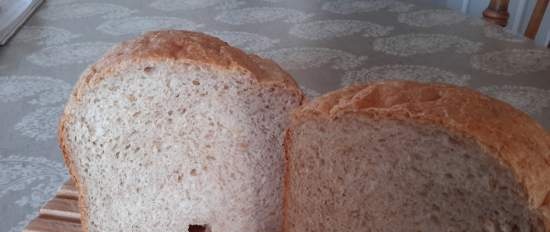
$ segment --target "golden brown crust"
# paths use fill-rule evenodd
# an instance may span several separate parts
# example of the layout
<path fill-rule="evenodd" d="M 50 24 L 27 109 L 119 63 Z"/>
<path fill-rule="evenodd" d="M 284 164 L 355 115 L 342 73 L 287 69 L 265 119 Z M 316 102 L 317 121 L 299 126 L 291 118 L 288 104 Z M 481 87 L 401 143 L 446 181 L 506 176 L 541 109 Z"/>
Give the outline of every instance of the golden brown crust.
<path fill-rule="evenodd" d="M 88 223 L 87 225 L 88 211 L 87 204 L 85 196 L 85 192 L 87 192 L 78 175 L 72 159 L 70 153 L 66 138 L 66 124 L 68 119 L 68 115 L 62 115 L 59 122 L 58 129 L 58 140 L 65 164 L 69 171 L 69 175 L 70 175 L 79 193 L 79 198 L 78 200 L 80 212 L 80 216 L 83 232 L 88 232 Z"/>
<path fill-rule="evenodd" d="M 455 133 L 472 138 L 504 165 L 510 168 L 518 181 L 525 189 L 528 196 L 529 207 L 542 215 L 546 230 L 550 232 L 550 135 L 536 122 L 527 115 L 502 102 L 480 94 L 475 91 L 466 88 L 440 84 L 423 84 L 407 81 L 389 81 L 360 86 L 353 86 L 327 94 L 300 108 L 293 115 L 293 127 L 311 119 L 321 119 L 332 120 L 345 115 L 356 115 L 373 119 L 386 119 L 414 121 L 420 123 L 433 124 L 441 126 Z"/>
<path fill-rule="evenodd" d="M 120 72 L 124 72 L 128 64 L 144 64 L 161 61 L 165 63 L 176 64 L 193 64 L 204 65 L 224 71 L 248 73 L 250 77 L 262 84 L 267 85 L 283 86 L 297 93 L 301 93 L 296 83 L 291 76 L 274 63 L 254 55 L 249 55 L 219 39 L 202 33 L 179 30 L 166 30 L 149 32 L 135 39 L 123 42 L 109 51 L 98 62 L 91 66 L 83 73 L 74 93 L 77 100 L 89 89 L 108 76 L 113 76 Z"/>
<path fill-rule="evenodd" d="M 207 66 L 221 71 L 245 73 L 259 84 L 265 87 L 285 88 L 290 91 L 302 101 L 304 97 L 297 84 L 292 77 L 272 61 L 253 55 L 249 55 L 236 48 L 230 46 L 226 43 L 214 37 L 202 33 L 176 30 L 162 31 L 149 32 L 140 37 L 120 44 L 112 49 L 96 63 L 88 68 L 81 76 L 65 108 L 65 113 L 60 120 L 58 133 L 60 145 L 66 165 L 79 191 L 79 202 L 81 213 L 81 221 L 84 232 L 88 232 L 88 207 L 85 196 L 86 190 L 80 179 L 73 162 L 65 126 L 71 123 L 70 109 L 78 105 L 81 97 L 90 89 L 106 78 L 111 77 L 128 70 L 128 66 L 138 64 L 146 65 L 157 62 L 162 62 L 176 65 L 181 64 L 193 64 Z"/>

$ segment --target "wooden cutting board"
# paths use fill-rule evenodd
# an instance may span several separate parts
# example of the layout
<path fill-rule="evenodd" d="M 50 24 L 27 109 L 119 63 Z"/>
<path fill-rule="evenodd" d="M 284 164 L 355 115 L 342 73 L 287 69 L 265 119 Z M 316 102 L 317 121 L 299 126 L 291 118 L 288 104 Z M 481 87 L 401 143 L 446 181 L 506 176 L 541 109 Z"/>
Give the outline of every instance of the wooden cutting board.
<path fill-rule="evenodd" d="M 24 232 L 82 232 L 80 221 L 80 215 L 78 205 L 78 192 L 75 186 L 71 180 L 69 180 L 59 189 L 54 198 L 47 202 L 39 211 L 39 216 L 31 221 L 23 231 Z"/>

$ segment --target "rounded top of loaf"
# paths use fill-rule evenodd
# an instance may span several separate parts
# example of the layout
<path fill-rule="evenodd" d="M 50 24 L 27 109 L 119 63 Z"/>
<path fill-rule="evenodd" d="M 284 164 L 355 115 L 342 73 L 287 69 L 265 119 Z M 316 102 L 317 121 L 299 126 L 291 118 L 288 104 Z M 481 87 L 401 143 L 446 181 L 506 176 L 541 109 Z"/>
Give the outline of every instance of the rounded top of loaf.
<path fill-rule="evenodd" d="M 353 86 L 332 92 L 304 105 L 293 113 L 293 125 L 296 126 L 308 120 L 334 120 L 343 116 L 348 116 L 378 120 L 383 119 L 406 121 L 439 126 L 459 135 L 474 139 L 478 144 L 502 164 L 510 168 L 519 182 L 526 190 L 530 208 L 539 211 L 543 217 L 546 228 L 550 228 L 550 135 L 535 121 L 526 114 L 505 103 L 481 94 L 471 89 L 442 84 L 424 84 L 408 81 L 388 81 L 374 83 L 367 85 Z"/>
<path fill-rule="evenodd" d="M 109 50 L 101 59 L 91 66 L 82 74 L 80 82 L 75 90 L 75 94 L 78 99 L 82 91 L 95 85 L 106 77 L 116 75 L 127 70 L 128 67 L 137 64 L 153 64 L 157 62 L 172 64 L 185 64 L 204 65 L 221 72 L 235 72 L 249 76 L 262 85 L 275 85 L 294 90 L 298 95 L 302 95 L 297 84 L 291 76 L 272 61 L 258 56 L 246 53 L 215 37 L 203 33 L 180 30 L 165 30 L 148 32 L 139 37 L 121 43 Z"/>

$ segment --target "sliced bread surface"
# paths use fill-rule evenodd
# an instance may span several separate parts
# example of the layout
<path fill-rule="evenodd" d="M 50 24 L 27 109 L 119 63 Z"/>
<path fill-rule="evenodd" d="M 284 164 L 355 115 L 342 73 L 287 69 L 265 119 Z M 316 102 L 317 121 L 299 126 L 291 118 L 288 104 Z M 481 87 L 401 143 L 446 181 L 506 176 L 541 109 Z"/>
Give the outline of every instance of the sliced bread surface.
<path fill-rule="evenodd" d="M 504 103 L 465 88 L 439 84 L 423 84 L 405 81 L 387 81 L 346 88 L 324 95 L 296 110 L 285 140 L 287 171 L 285 178 L 285 232 L 347 231 L 550 231 L 550 136 L 543 128 L 527 115 Z"/>
<path fill-rule="evenodd" d="M 83 73 L 68 102 L 60 123 L 59 138 L 66 163 L 80 192 L 81 217 L 84 230 L 92 232 L 147 231 L 180 232 L 201 229 L 215 232 L 260 231 L 273 232 L 281 230 L 282 223 L 283 131 L 289 122 L 289 111 L 301 104 L 303 96 L 293 79 L 275 63 L 241 51 L 216 38 L 200 33 L 184 31 L 156 31 L 123 43 L 112 49 L 100 60 Z"/>

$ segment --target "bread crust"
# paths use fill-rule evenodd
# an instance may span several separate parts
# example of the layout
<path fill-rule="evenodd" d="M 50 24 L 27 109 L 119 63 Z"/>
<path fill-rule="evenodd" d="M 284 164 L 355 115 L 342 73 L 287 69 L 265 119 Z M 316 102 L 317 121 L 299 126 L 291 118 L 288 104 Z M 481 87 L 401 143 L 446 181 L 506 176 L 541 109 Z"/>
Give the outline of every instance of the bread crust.
<path fill-rule="evenodd" d="M 550 135 L 535 121 L 526 114 L 505 103 L 483 95 L 471 89 L 442 84 L 424 84 L 408 81 L 387 81 L 364 85 L 348 87 L 325 95 L 297 109 L 292 116 L 292 129 L 308 120 L 334 120 L 343 116 L 351 116 L 359 118 L 400 120 L 440 126 L 460 135 L 474 139 L 485 151 L 506 167 L 510 168 L 516 179 L 524 189 L 527 195 L 528 207 L 532 210 L 540 214 L 545 225 L 545 231 L 550 231 Z"/>
<path fill-rule="evenodd" d="M 101 59 L 91 66 L 82 74 L 65 106 L 65 110 L 59 122 L 58 131 L 58 139 L 65 163 L 74 182 L 79 191 L 79 202 L 82 228 L 84 232 L 89 231 L 88 224 L 88 204 L 86 200 L 86 186 L 82 182 L 74 164 L 72 152 L 68 140 L 66 126 L 72 123 L 71 110 L 78 106 L 82 97 L 88 90 L 92 89 L 105 78 L 115 76 L 129 70 L 134 65 L 143 65 L 159 63 L 165 63 L 175 65 L 188 64 L 206 66 L 214 70 L 225 72 L 237 72 L 249 77 L 264 88 L 280 88 L 287 89 L 303 102 L 304 96 L 294 79 L 274 62 L 270 60 L 261 58 L 255 55 L 247 54 L 240 50 L 231 46 L 219 39 L 202 33 L 178 30 L 148 32 L 135 39 L 123 42 L 110 50 Z"/>
<path fill-rule="evenodd" d="M 86 189 L 82 183 L 80 179 L 73 161 L 67 141 L 66 135 L 67 136 L 65 124 L 68 118 L 68 115 L 63 114 L 60 119 L 58 127 L 58 140 L 65 164 L 68 169 L 70 177 L 73 181 L 79 193 L 78 203 L 79 205 L 81 225 L 84 232 L 90 231 L 88 229 L 88 208 L 85 195 Z"/>
<path fill-rule="evenodd" d="M 161 62 L 173 64 L 188 64 L 205 65 L 221 71 L 231 71 L 248 73 L 251 78 L 263 85 L 271 85 L 282 86 L 301 94 L 297 84 L 291 76 L 272 61 L 248 54 L 215 37 L 203 33 L 179 30 L 150 31 L 141 36 L 121 43 L 110 50 L 98 61 L 92 65 L 82 74 L 79 82 L 73 92 L 77 101 L 83 96 L 86 90 L 91 88 L 105 78 L 125 71 L 128 65 L 137 64 L 144 64 L 152 62 Z"/>

